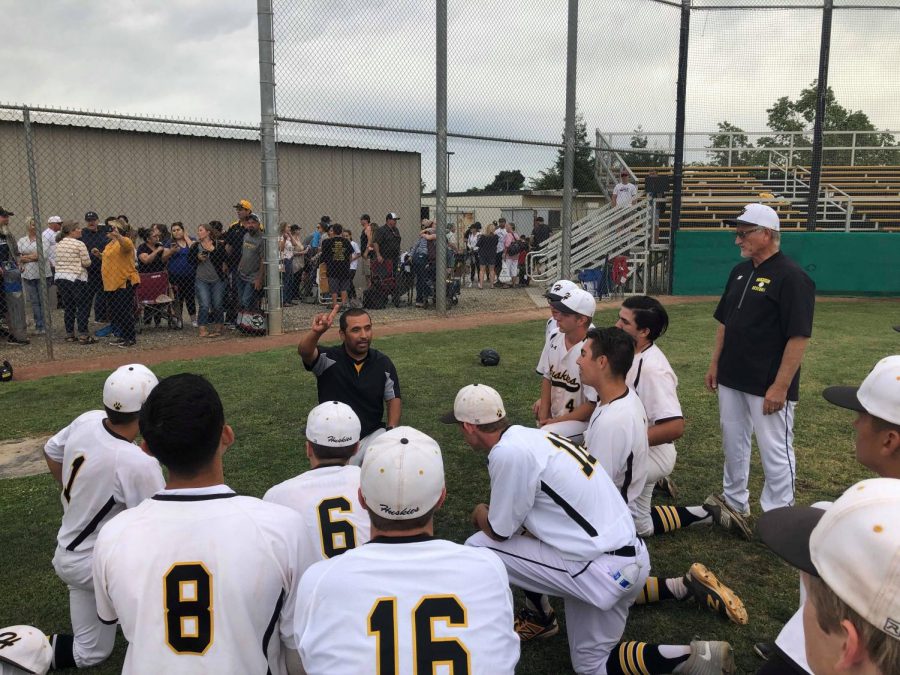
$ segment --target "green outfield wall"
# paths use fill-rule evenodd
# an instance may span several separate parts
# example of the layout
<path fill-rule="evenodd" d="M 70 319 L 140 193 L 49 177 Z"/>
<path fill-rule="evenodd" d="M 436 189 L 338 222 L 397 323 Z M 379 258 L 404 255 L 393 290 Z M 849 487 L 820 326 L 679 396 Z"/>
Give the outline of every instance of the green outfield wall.
<path fill-rule="evenodd" d="M 782 236 L 782 250 L 805 270 L 816 283 L 817 293 L 830 295 L 873 296 L 900 296 L 900 233 L 864 232 L 784 232 Z M 679 231 L 676 236 L 673 295 L 720 295 L 732 266 L 740 261 L 739 251 L 735 245 L 733 232 L 726 230 L 710 231 Z"/>

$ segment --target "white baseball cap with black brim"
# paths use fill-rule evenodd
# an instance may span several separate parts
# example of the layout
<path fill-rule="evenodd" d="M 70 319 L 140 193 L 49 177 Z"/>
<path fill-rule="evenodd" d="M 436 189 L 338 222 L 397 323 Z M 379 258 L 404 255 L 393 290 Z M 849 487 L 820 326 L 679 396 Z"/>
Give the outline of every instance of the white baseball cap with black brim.
<path fill-rule="evenodd" d="M 829 402 L 840 407 L 860 412 L 864 412 L 892 424 L 900 425 L 900 355 L 893 355 L 881 359 L 867 376 L 859 387 L 845 386 L 831 386 L 822 391 L 822 395 Z"/>
<path fill-rule="evenodd" d="M 544 297 L 550 301 L 558 301 L 565 293 L 579 287 L 573 282 L 566 279 L 561 279 L 553 284 L 545 293 Z"/>
<path fill-rule="evenodd" d="M 578 314 L 592 318 L 596 310 L 596 302 L 594 296 L 590 293 L 577 287 L 564 293 L 560 299 L 550 303 L 552 308 L 565 314 Z"/>
<path fill-rule="evenodd" d="M 31 626 L 23 625 L 15 625 L 0 629 L 0 636 L 3 640 L 4 645 L 0 652 L 0 664 L 6 664 L 24 673 L 44 675 L 48 670 L 52 662 L 53 650 L 47 637 L 39 630 Z M 0 667 L 0 671 L 7 672 L 4 668 Z"/>
<path fill-rule="evenodd" d="M 158 379 L 150 369 L 141 364 L 129 364 L 120 367 L 109 376 L 104 384 L 103 401 L 105 407 L 115 411 L 124 413 L 140 411 L 142 406 L 153 389 L 158 383 Z"/>
<path fill-rule="evenodd" d="M 876 478 L 860 482 L 850 488 L 826 510 L 810 507 L 783 507 L 765 512 L 758 520 L 757 529 L 763 542 L 792 566 L 822 579 L 833 592 L 871 625 L 895 639 L 900 640 L 900 592 L 896 583 L 900 575 L 900 529 L 895 515 L 900 511 L 900 479 Z"/>
<path fill-rule="evenodd" d="M 460 389 L 455 398 L 453 410 L 441 416 L 440 421 L 446 424 L 460 423 L 464 422 L 479 425 L 488 424 L 503 419 L 507 414 L 500 394 L 490 386 L 482 384 L 471 384 Z"/>
<path fill-rule="evenodd" d="M 766 205 L 758 203 L 752 203 L 746 205 L 741 213 L 736 218 L 724 219 L 723 223 L 728 226 L 736 227 L 741 225 L 745 226 L 760 227 L 775 231 L 780 231 L 780 220 L 775 210 Z"/>

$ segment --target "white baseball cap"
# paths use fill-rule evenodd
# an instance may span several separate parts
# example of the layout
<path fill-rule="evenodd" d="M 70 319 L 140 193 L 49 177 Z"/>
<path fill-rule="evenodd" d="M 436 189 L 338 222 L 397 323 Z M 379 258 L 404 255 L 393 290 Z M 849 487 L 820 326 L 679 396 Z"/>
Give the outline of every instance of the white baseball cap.
<path fill-rule="evenodd" d="M 551 301 L 559 300 L 565 293 L 579 287 L 572 281 L 565 279 L 561 279 L 553 284 L 545 293 L 545 298 Z"/>
<path fill-rule="evenodd" d="M 50 667 L 53 655 L 53 650 L 47 637 L 40 630 L 24 624 L 0 628 L 0 642 L 4 645 L 0 651 L 0 662 L 10 665 L 27 673 L 44 675 Z"/>
<path fill-rule="evenodd" d="M 790 564 L 812 575 L 820 577 L 837 596 L 873 626 L 900 641 L 900 587 L 897 582 L 900 577 L 900 523 L 897 518 L 900 507 L 900 479 L 876 478 L 860 482 L 850 488 L 826 510 L 809 507 L 784 507 L 765 512 L 758 521 L 758 530 L 763 541 Z"/>
<path fill-rule="evenodd" d="M 359 418 L 350 406 L 344 403 L 336 401 L 329 401 L 316 406 L 311 410 L 307 419 L 305 435 L 308 441 L 320 446 L 333 447 L 344 447 L 356 444 L 360 440 L 361 424 Z"/>
<path fill-rule="evenodd" d="M 900 355 L 893 355 L 881 359 L 867 376 L 859 387 L 845 386 L 831 386 L 822 391 L 823 397 L 832 404 L 860 412 L 864 412 L 893 424 L 900 425 Z"/>
<path fill-rule="evenodd" d="M 594 296 L 590 293 L 580 288 L 576 287 L 567 291 L 557 300 L 551 302 L 551 307 L 561 312 L 568 314 L 578 314 L 593 318 L 596 308 L 596 302 Z"/>
<path fill-rule="evenodd" d="M 57 216 L 51 216 L 50 218 L 49 216 L 47 223 L 50 224 L 55 224 L 62 223 L 62 221 L 61 217 Z"/>
<path fill-rule="evenodd" d="M 780 220 L 775 210 L 766 205 L 758 203 L 752 203 L 746 205 L 741 213 L 736 218 L 726 219 L 722 222 L 729 226 L 748 225 L 761 227 L 775 231 L 780 231 Z"/>
<path fill-rule="evenodd" d="M 158 379 L 151 370 L 141 364 L 129 364 L 120 367 L 108 377 L 105 383 L 103 393 L 103 402 L 105 407 L 119 412 L 138 412 L 152 390 L 158 383 Z"/>
<path fill-rule="evenodd" d="M 506 416 L 506 412 L 501 396 L 496 390 L 489 386 L 481 384 L 472 384 L 464 387 L 457 393 L 452 411 L 447 413 L 440 418 L 442 422 L 449 424 L 461 422 L 465 422 L 480 425 L 498 421 Z"/>
<path fill-rule="evenodd" d="M 411 427 L 401 426 L 381 434 L 368 446 L 361 470 L 360 483 L 361 492 L 369 509 L 381 517 L 392 520 L 408 520 L 422 516 L 435 506 L 440 499 L 444 488 L 444 471 L 440 447 L 434 439 Z"/>

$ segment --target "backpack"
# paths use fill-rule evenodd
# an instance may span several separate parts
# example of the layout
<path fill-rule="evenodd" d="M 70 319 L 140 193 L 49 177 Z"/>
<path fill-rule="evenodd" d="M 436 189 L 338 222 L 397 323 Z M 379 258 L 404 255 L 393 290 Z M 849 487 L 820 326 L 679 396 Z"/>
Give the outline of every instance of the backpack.
<path fill-rule="evenodd" d="M 516 256 L 521 252 L 525 251 L 526 247 L 525 242 L 521 238 L 517 238 L 511 243 L 507 249 L 507 255 L 510 257 Z"/>

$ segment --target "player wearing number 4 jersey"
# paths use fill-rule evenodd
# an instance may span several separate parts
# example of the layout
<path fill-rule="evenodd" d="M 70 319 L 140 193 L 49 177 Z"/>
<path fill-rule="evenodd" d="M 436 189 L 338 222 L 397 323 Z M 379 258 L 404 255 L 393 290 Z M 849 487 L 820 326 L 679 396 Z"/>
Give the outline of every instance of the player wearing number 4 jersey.
<path fill-rule="evenodd" d="M 501 675 L 513 673 L 519 656 L 519 640 L 512 628 L 512 599 L 504 567 L 494 554 L 485 550 L 475 550 L 433 537 L 433 515 L 446 498 L 441 450 L 434 440 L 410 427 L 399 427 L 376 438 L 369 447 L 362 468 L 359 498 L 371 518 L 372 539 L 368 544 L 311 566 L 301 579 L 296 614 L 296 638 L 304 670 L 310 675 L 344 673 L 378 673 L 382 675 L 443 672 Z"/>
<path fill-rule="evenodd" d="M 347 464 L 358 448 L 360 436 L 360 420 L 348 405 L 333 400 L 316 406 L 308 415 L 306 429 L 306 453 L 311 465 L 311 470 L 271 488 L 264 496 L 264 500 L 291 508 L 300 514 L 304 522 L 300 568 L 302 572 L 315 562 L 333 557 L 369 541 L 369 516 L 358 502 L 361 468 Z"/>
<path fill-rule="evenodd" d="M 138 414 L 146 398 L 157 382 L 155 375 L 143 365 L 133 364 L 120 367 L 107 378 L 103 391 L 104 411 L 91 411 L 83 414 L 49 440 L 45 446 L 45 457 L 51 473 L 62 488 L 63 519 L 58 535 L 53 564 L 58 575 L 68 586 L 73 635 L 52 635 L 54 668 L 87 667 L 103 662 L 112 651 L 115 639 L 115 625 L 104 625 L 97 618 L 92 571 L 92 561 L 98 534 L 116 514 L 136 506 L 163 487 L 164 481 L 158 462 L 145 454 L 133 442 L 138 433 Z"/>
<path fill-rule="evenodd" d="M 170 474 L 165 488 L 138 506 L 115 517 L 99 535 L 93 559 L 98 618 L 107 623 L 119 622 L 129 644 L 122 673 L 271 673 L 275 675 L 300 672 L 291 630 L 299 573 L 302 524 L 299 516 L 289 508 L 236 494 L 225 485 L 222 464 L 224 453 L 234 441 L 234 432 L 225 422 L 221 401 L 213 386 L 197 375 L 181 374 L 164 379 L 147 399 L 139 423 L 145 450 L 165 464 Z"/>

